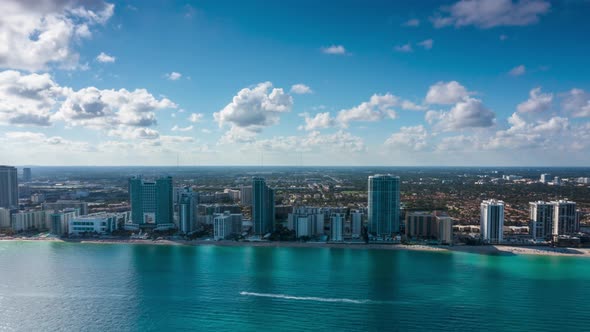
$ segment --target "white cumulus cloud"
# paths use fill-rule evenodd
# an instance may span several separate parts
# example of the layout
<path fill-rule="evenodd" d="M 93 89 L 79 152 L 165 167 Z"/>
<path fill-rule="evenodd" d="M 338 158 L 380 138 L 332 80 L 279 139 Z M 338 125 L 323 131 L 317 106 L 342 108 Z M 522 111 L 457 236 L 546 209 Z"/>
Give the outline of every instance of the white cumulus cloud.
<path fill-rule="evenodd" d="M 442 105 L 454 104 L 468 97 L 471 93 L 463 86 L 459 82 L 455 81 L 445 82 L 440 81 L 435 84 L 431 86 L 428 91 L 425 99 L 426 103 L 431 104 L 444 104 Z"/>
<path fill-rule="evenodd" d="M 116 61 L 116 57 L 109 55 L 103 52 L 101 52 L 96 58 L 97 61 L 103 63 L 113 63 Z"/>
<path fill-rule="evenodd" d="M 529 99 L 519 104 L 517 107 L 518 112 L 523 113 L 540 113 L 549 109 L 551 106 L 553 99 L 553 94 L 547 93 L 542 93 L 540 88 L 538 87 L 533 89 L 529 93 Z"/>
<path fill-rule="evenodd" d="M 397 115 L 393 107 L 401 105 L 399 98 L 389 93 L 382 95 L 374 94 L 368 102 L 364 102 L 357 106 L 352 108 L 339 111 L 336 120 L 339 124 L 345 127 L 351 122 L 356 121 L 374 122 L 386 119 L 395 119 Z"/>
<path fill-rule="evenodd" d="M 91 27 L 98 24 L 104 24 L 112 15 L 114 11 L 114 5 L 99 0 L 93 1 L 11 0 L 2 0 L 0 4 L 0 61 L 0 67 L 32 71 L 46 70 L 51 64 L 66 69 L 73 69 L 78 67 L 79 55 L 75 49 L 76 44 L 83 39 L 91 37 Z"/>
<path fill-rule="evenodd" d="M 563 95 L 562 106 L 563 110 L 568 113 L 572 116 L 576 118 L 586 117 L 590 117 L 590 94 L 581 89 L 575 88 L 569 91 Z"/>
<path fill-rule="evenodd" d="M 428 122 L 445 131 L 459 130 L 469 128 L 475 128 L 490 127 L 495 124 L 495 113 L 487 109 L 483 104 L 481 100 L 468 97 L 453 106 L 450 111 L 428 111 L 425 116 L 425 118 Z"/>

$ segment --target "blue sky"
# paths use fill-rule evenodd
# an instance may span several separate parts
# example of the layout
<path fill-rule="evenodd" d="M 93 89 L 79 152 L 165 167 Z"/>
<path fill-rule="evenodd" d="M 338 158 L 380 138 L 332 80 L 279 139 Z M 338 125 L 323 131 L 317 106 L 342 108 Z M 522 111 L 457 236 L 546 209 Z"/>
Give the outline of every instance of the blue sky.
<path fill-rule="evenodd" d="M 138 1 L 10 0 L 0 4 L 3 15 L 0 24 L 0 93 L 0 163 L 50 165 L 175 165 L 178 159 L 183 165 L 256 165 L 260 164 L 303 165 L 514 165 L 587 166 L 590 158 L 590 85 L 588 1 L 510 0 L 472 0 L 403 2 L 381 1 L 298 2 L 238 1 Z"/>

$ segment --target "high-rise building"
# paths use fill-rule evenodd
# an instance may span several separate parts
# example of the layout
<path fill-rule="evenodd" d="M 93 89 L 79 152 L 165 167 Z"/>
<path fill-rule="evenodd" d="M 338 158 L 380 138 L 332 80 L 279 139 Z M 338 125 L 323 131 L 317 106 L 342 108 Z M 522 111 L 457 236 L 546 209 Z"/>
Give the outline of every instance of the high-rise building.
<path fill-rule="evenodd" d="M 564 200 L 550 202 L 553 206 L 553 230 L 552 235 L 570 235 L 579 232 L 579 220 L 575 202 Z"/>
<path fill-rule="evenodd" d="M 554 205 L 549 202 L 539 201 L 535 202 L 529 202 L 529 232 L 532 237 L 537 240 L 543 240 L 547 239 L 552 235 L 553 223 Z"/>
<path fill-rule="evenodd" d="M 179 228 L 180 232 L 187 234 L 192 232 L 197 219 L 198 193 L 192 191 L 192 189 L 187 187 L 182 189 L 185 189 L 179 193 L 178 204 L 178 214 Z"/>
<path fill-rule="evenodd" d="M 437 237 L 437 232 L 436 221 L 434 215 L 430 213 L 424 212 L 408 212 L 406 215 L 405 225 L 405 229 L 406 235 L 409 239 L 433 239 Z"/>
<path fill-rule="evenodd" d="M 487 243 L 499 243 L 503 241 L 504 210 L 504 202 L 500 200 L 491 199 L 482 201 L 480 207 L 481 211 L 480 220 L 480 230 L 483 241 Z"/>
<path fill-rule="evenodd" d="M 11 210 L 6 208 L 0 208 L 0 230 L 10 229 L 11 227 Z"/>
<path fill-rule="evenodd" d="M 530 233 L 534 239 L 548 240 L 559 235 L 571 235 L 579 232 L 579 216 L 575 202 L 563 200 L 558 201 L 544 202 L 545 201 L 529 202 L 530 210 L 530 222 L 529 227 Z"/>
<path fill-rule="evenodd" d="M 15 167 L 7 166 L 0 166 L 0 207 L 7 208 L 11 209 L 18 208 L 18 183 L 17 170 Z"/>
<path fill-rule="evenodd" d="M 23 182 L 31 182 L 32 178 L 31 168 L 23 168 Z"/>
<path fill-rule="evenodd" d="M 356 210 L 351 212 L 351 230 L 353 238 L 360 237 L 362 232 L 362 222 L 363 214 L 360 210 Z"/>
<path fill-rule="evenodd" d="M 394 233 L 398 233 L 400 229 L 399 219 L 400 213 L 400 181 L 399 177 L 390 175 L 376 175 L 368 177 L 368 215 L 369 231 L 374 235 L 381 237 L 390 236 Z"/>
<path fill-rule="evenodd" d="M 343 241 L 343 230 L 344 226 L 345 214 L 341 213 L 332 213 L 330 216 L 330 233 L 331 235 L 330 240 L 332 241 L 336 241 L 340 242 Z"/>
<path fill-rule="evenodd" d="M 131 212 L 132 223 L 137 225 L 141 228 L 149 228 L 166 229 L 174 227 L 173 218 L 173 182 L 171 177 L 165 177 L 159 178 L 154 181 L 147 181 L 139 177 L 134 177 L 129 179 L 129 189 L 131 208 Z"/>
<path fill-rule="evenodd" d="M 452 219 L 445 213 L 434 212 L 436 224 L 438 241 L 443 244 L 449 244 L 449 245 L 453 244 L 453 236 Z"/>
<path fill-rule="evenodd" d="M 267 186 L 264 178 L 254 177 L 252 183 L 252 218 L 254 229 L 254 234 L 262 236 L 273 231 L 274 230 L 275 216 L 275 211 L 274 190 Z"/>

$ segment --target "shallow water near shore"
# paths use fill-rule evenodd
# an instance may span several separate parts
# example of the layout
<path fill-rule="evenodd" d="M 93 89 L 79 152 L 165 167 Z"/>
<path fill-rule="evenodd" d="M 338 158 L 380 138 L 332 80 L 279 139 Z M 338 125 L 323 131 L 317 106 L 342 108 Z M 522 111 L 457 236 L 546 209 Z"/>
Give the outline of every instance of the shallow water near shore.
<path fill-rule="evenodd" d="M 273 330 L 288 331 L 311 330 L 452 330 L 456 331 L 499 330 L 573 331 L 586 329 L 586 314 L 590 308 L 590 265 L 587 258 L 524 255 L 510 256 L 493 256 L 454 252 L 427 252 L 408 250 L 360 250 L 340 248 L 181 246 L 133 245 L 129 244 L 107 245 L 54 242 L 36 242 L 0 241 L 0 330 L 17 331 L 50 330 L 125 331 L 168 330 Z"/>

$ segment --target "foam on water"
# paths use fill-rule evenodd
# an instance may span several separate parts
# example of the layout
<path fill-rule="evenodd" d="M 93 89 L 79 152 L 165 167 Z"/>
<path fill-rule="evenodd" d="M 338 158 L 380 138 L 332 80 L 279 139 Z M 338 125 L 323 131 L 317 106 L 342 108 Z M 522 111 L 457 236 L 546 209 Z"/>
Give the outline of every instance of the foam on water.
<path fill-rule="evenodd" d="M 336 298 L 310 297 L 296 296 L 281 294 L 259 293 L 242 291 L 239 295 L 245 296 L 249 296 L 271 298 L 290 300 L 301 301 L 329 302 L 336 303 L 366 304 L 394 304 L 390 301 L 376 301 L 368 299 L 358 299 Z"/>

